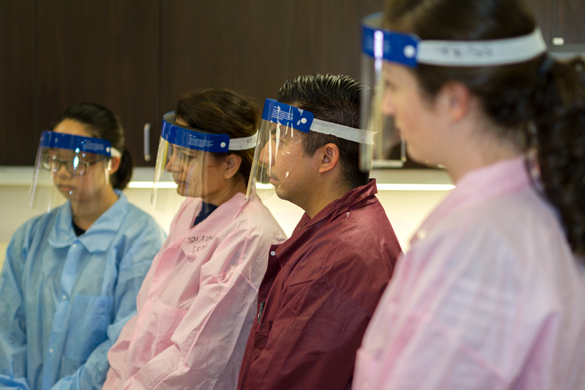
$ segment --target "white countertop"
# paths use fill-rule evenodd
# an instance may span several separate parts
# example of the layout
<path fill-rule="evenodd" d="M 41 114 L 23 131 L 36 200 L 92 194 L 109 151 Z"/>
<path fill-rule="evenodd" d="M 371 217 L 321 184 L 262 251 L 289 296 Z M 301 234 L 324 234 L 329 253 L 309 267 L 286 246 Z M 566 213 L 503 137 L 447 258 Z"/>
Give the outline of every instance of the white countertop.
<path fill-rule="evenodd" d="M 451 180 L 445 171 L 433 169 L 424 170 L 402 169 L 390 169 L 374 169 L 371 174 L 371 177 L 376 178 L 379 190 L 436 190 L 443 191 L 453 188 Z M 0 186 L 29 186 L 32 180 L 34 167 L 28 166 L 21 166 L 9 167 L 5 166 L 0 168 Z M 129 187 L 132 188 L 134 183 L 141 183 L 152 182 L 154 174 L 154 168 L 150 167 L 139 167 L 134 169 L 134 175 Z"/>

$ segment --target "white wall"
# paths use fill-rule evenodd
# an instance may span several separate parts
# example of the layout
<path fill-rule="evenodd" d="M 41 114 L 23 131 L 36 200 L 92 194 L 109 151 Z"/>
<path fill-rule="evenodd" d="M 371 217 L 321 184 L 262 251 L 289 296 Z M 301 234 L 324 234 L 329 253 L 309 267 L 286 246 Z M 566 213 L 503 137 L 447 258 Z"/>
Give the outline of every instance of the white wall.
<path fill-rule="evenodd" d="M 408 239 L 428 214 L 444 197 L 449 191 L 423 191 L 383 190 L 378 193 L 378 198 L 382 204 L 404 250 L 409 249 Z M 23 167 L 21 168 L 0 168 L 0 265 L 4 258 L 5 248 L 13 233 L 19 226 L 38 212 L 28 208 L 30 180 L 32 176 L 32 168 Z M 431 171 L 389 171 L 373 171 L 372 176 L 377 177 L 378 183 L 419 184 L 448 184 L 449 180 L 443 172 Z M 289 237 L 303 213 L 300 208 L 273 195 L 264 202 L 280 224 Z M 124 192 L 132 203 L 152 215 L 166 231 L 173 216 L 167 216 L 159 213 L 149 205 L 151 189 L 128 188 Z M 143 169 L 137 172 L 135 179 L 144 180 L 151 175 L 150 170 Z"/>

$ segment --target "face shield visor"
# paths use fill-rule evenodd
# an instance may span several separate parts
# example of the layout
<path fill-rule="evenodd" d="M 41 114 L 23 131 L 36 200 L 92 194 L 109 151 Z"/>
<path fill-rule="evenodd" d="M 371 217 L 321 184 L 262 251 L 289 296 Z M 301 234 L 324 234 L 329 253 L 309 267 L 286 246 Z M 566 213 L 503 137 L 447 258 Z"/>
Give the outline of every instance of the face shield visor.
<path fill-rule="evenodd" d="M 224 154 L 234 151 L 255 148 L 257 135 L 249 137 L 230 139 L 230 135 L 212 133 L 194 128 L 178 123 L 175 112 L 171 112 L 164 115 L 155 169 L 155 174 L 151 202 L 155 209 L 166 214 L 174 214 L 186 197 L 204 198 L 222 189 L 224 160 L 220 154 Z"/>
<path fill-rule="evenodd" d="M 295 166 L 304 153 L 302 142 L 309 132 L 316 132 L 335 136 L 350 141 L 373 145 L 373 134 L 370 132 L 316 119 L 311 112 L 271 99 L 266 99 L 258 134 L 258 142 L 256 147 L 246 196 L 247 200 L 256 195 L 262 199 L 266 199 L 284 187 L 288 177 L 294 174 Z"/>
<path fill-rule="evenodd" d="M 377 13 L 362 19 L 362 44 L 361 79 L 363 86 L 361 108 L 361 127 L 378 133 L 374 147 L 370 149 L 363 147 L 360 160 L 366 161 L 372 155 L 375 162 L 380 158 L 387 159 L 391 149 L 401 142 L 400 131 L 393 126 L 391 117 L 384 114 L 384 106 L 387 99 L 391 99 L 390 92 L 385 88 L 384 75 L 390 62 L 411 68 L 415 68 L 420 64 L 449 67 L 470 67 L 501 66 L 529 61 L 546 52 L 547 48 L 539 28 L 537 28 L 530 34 L 518 37 L 494 40 L 474 41 L 455 41 L 421 40 L 417 35 L 395 32 L 382 28 L 383 14 Z M 406 156 L 403 141 L 398 155 L 403 162 Z"/>
<path fill-rule="evenodd" d="M 89 210 L 100 202 L 100 198 L 106 195 L 106 190 L 109 185 L 109 171 L 111 167 L 111 157 L 121 157 L 120 152 L 113 148 L 108 140 L 48 131 L 42 131 L 30 196 L 30 207 L 40 211 L 49 211 L 67 200 L 71 201 L 72 212 L 77 213 L 77 208 L 85 208 Z"/>

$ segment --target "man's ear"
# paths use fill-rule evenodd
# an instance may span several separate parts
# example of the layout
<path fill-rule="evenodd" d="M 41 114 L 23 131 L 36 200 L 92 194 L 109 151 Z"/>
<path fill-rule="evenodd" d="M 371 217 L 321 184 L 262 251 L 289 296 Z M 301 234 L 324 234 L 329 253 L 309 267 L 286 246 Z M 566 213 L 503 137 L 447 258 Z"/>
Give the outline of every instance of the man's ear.
<path fill-rule="evenodd" d="M 470 109 L 471 99 L 471 94 L 468 87 L 462 83 L 453 81 L 445 84 L 439 92 L 437 103 L 439 108 L 448 115 L 449 119 L 454 122 L 457 122 L 464 118 L 468 113 Z"/>
<path fill-rule="evenodd" d="M 328 172 L 332 170 L 336 167 L 339 162 L 340 155 L 338 147 L 333 143 L 328 143 L 320 148 L 314 153 L 319 159 L 319 173 L 324 173 Z"/>
<path fill-rule="evenodd" d="M 121 157 L 111 157 L 108 163 L 108 173 L 111 174 L 115 173 L 118 170 L 120 166 L 121 161 Z"/>
<path fill-rule="evenodd" d="M 224 178 L 227 180 L 232 178 L 238 171 L 242 161 L 242 157 L 240 155 L 234 154 L 229 154 L 225 159 L 226 164 L 226 168 L 224 172 Z"/>

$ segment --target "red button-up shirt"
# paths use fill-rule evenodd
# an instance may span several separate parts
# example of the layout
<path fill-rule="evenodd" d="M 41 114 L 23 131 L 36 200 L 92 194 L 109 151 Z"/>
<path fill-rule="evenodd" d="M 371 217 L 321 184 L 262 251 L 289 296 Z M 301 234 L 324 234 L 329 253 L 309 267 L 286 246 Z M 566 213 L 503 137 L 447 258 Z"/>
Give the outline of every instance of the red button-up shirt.
<path fill-rule="evenodd" d="M 249 336 L 238 382 L 238 390 L 283 389 L 338 389 L 343 390 L 351 381 L 357 350 L 375 308 L 391 276 L 397 258 L 401 251 L 399 243 L 381 205 L 375 195 L 377 191 L 374 179 L 370 183 L 347 192 L 344 197 L 331 203 L 312 219 L 304 215 L 290 238 L 282 244 L 271 246 L 268 268 L 259 291 L 257 316 Z"/>

